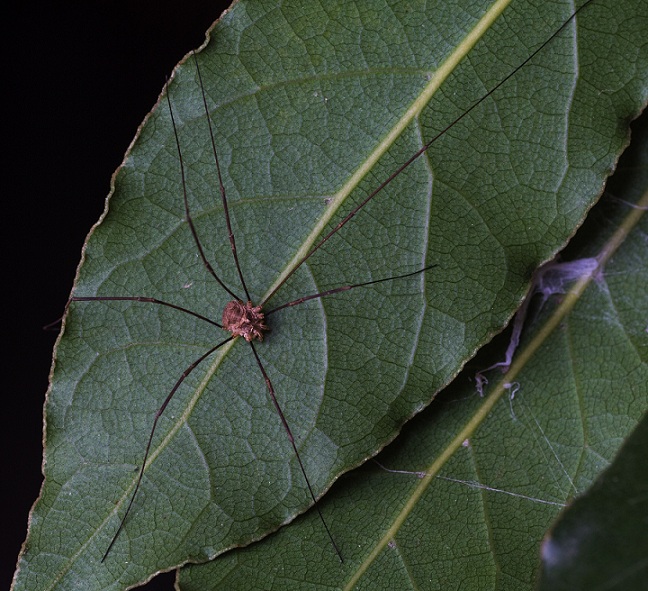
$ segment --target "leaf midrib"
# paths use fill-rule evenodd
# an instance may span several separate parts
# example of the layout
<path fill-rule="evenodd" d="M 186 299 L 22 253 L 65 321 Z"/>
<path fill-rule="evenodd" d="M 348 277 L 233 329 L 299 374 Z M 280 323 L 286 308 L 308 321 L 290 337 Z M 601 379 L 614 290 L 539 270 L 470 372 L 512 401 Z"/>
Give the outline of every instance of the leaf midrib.
<path fill-rule="evenodd" d="M 311 250 L 333 217 L 353 191 L 410 124 L 417 117 L 439 89 L 443 83 L 484 35 L 512 0 L 497 0 L 432 76 L 429 81 L 388 133 L 348 179 L 342 187 L 332 198 L 325 212 L 280 274 L 263 296 L 262 301 L 266 300 L 294 271 Z"/>

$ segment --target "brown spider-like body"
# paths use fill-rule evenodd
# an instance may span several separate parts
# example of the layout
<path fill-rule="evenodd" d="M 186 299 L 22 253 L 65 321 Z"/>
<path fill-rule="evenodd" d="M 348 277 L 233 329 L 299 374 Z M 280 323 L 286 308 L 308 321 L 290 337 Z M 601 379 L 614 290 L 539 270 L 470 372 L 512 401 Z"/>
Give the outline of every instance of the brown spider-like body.
<path fill-rule="evenodd" d="M 228 303 L 224 309 L 222 317 L 223 328 L 232 333 L 233 336 L 242 336 L 248 343 L 255 339 L 262 341 L 265 332 L 270 329 L 264 323 L 265 316 L 262 310 L 261 306 L 254 306 L 250 300 L 245 304 L 239 300 L 233 300 Z"/>

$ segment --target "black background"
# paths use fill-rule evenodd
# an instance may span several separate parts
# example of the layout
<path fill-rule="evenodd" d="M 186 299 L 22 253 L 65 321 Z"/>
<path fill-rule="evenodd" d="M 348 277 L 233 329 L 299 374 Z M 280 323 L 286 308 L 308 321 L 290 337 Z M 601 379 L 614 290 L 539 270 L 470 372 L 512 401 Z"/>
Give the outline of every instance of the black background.
<path fill-rule="evenodd" d="M 0 587 L 8 589 L 19 550 L 26 533 L 28 512 L 40 489 L 42 410 L 56 332 L 44 332 L 41 327 L 61 316 L 71 287 L 84 238 L 103 210 L 111 179 L 144 116 L 152 108 L 172 68 L 189 51 L 202 43 L 206 29 L 229 6 L 227 2 L 200 0 L 93 0 L 86 2 L 16 3 L 12 13 L 4 12 L 2 87 L 2 141 L 3 293 L 2 414 L 2 567 Z M 173 589 L 172 576 L 166 575 L 149 584 L 146 589 Z"/>

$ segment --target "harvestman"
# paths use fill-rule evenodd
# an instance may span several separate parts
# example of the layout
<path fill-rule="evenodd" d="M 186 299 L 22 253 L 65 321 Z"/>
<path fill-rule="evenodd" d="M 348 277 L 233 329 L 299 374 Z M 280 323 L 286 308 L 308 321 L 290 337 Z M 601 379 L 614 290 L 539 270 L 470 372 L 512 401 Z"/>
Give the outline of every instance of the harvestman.
<path fill-rule="evenodd" d="M 248 343 L 265 383 L 273 405 L 285 430 L 314 506 L 338 557 L 342 561 L 342 554 L 317 503 L 317 499 L 298 451 L 294 436 L 277 399 L 274 387 L 258 354 L 254 341 L 261 341 L 268 330 L 266 318 L 286 308 L 297 306 L 308 301 L 383 282 L 408 278 L 423 273 L 436 265 L 429 265 L 413 272 L 366 282 L 346 285 L 299 298 L 264 312 L 266 305 L 278 291 L 303 264 L 333 236 L 337 233 L 378 194 L 416 160 L 428 150 L 430 146 L 495 92 L 549 44 L 575 17 L 582 9 L 595 0 L 588 0 L 571 15 L 557 30 L 509 74 L 459 116 L 437 134 L 390 175 L 315 245 L 291 270 L 266 298 L 257 305 L 252 302 L 239 261 L 235 237 L 232 227 L 213 131 L 198 61 L 194 56 L 212 147 L 212 151 L 218 179 L 219 189 L 233 260 L 245 298 L 241 297 L 219 277 L 208 260 L 192 219 L 189 206 L 182 153 L 175 120 L 168 91 L 166 95 L 180 166 L 185 217 L 204 267 L 216 281 L 233 299 L 224 308 L 221 323 L 183 307 L 154 298 L 142 296 L 112 296 L 72 297 L 69 302 L 110 301 L 129 301 L 154 304 L 167 307 L 193 316 L 220 329 L 230 332 L 230 336 L 219 342 L 186 367 L 155 414 L 135 487 L 130 497 L 125 513 L 102 558 L 102 563 L 107 558 L 125 525 L 142 481 L 158 421 L 179 388 L 196 367 L 217 350 L 237 337 L 241 337 Z"/>

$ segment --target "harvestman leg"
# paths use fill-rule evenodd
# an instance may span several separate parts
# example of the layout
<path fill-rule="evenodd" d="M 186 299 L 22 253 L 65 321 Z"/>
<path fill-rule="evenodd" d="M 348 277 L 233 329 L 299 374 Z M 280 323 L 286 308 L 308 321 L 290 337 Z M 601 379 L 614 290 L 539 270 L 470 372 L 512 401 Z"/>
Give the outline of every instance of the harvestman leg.
<path fill-rule="evenodd" d="M 465 117 L 511 78 L 516 72 L 530 61 L 566 27 L 580 11 L 594 0 L 589 0 L 572 14 L 570 18 L 508 75 L 458 117 L 437 134 L 408 160 L 398 168 L 313 247 L 263 301 L 261 307 L 267 303 L 296 271 L 302 265 L 334 235 L 338 232 L 379 193 L 408 167 L 413 162 L 428 150 L 434 142 Z M 192 371 L 205 359 L 219 348 L 235 337 L 231 336 L 202 355 L 186 368 L 155 414 L 142 465 L 135 488 L 119 527 L 102 559 L 105 560 L 123 528 L 141 483 L 153 438 L 159 419 L 180 386 Z M 298 452 L 293 435 L 276 397 L 274 388 L 253 344 L 250 340 L 250 345 L 274 406 L 287 434 L 315 506 L 338 557 L 342 560 L 342 556 L 322 515 L 313 490 Z M 181 149 L 168 92 L 167 97 L 180 162 L 185 215 L 201 258 L 206 269 L 229 295 L 240 301 L 234 292 L 224 284 L 207 259 L 190 214 Z M 219 180 L 219 188 L 233 257 L 237 271 L 248 301 L 250 297 L 240 266 L 223 183 L 210 119 L 207 115 L 211 142 Z M 299 298 L 270 310 L 267 315 L 273 314 L 282 309 L 295 306 L 307 301 L 386 281 L 406 278 L 423 272 L 435 266 L 431 265 L 417 271 L 389 278 L 339 287 Z M 97 297 L 72 297 L 69 301 L 130 301 L 159 304 L 184 312 L 221 328 L 220 324 L 185 308 L 153 298 L 139 296 Z M 200 71 L 194 54 L 205 110 L 208 116 L 208 109 Z"/>

